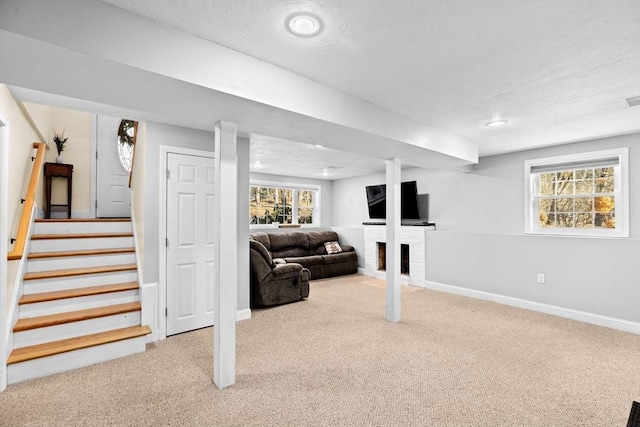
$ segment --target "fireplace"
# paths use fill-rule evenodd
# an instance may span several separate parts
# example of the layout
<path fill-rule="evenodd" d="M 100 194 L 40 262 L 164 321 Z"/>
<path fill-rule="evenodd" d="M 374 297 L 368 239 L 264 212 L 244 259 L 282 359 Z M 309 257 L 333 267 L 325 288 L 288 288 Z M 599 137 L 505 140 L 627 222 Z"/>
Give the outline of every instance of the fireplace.
<path fill-rule="evenodd" d="M 401 274 L 408 276 L 410 275 L 410 252 L 408 244 L 400 244 L 400 264 Z M 386 242 L 377 242 L 378 266 L 378 271 L 386 271 Z"/>
<path fill-rule="evenodd" d="M 426 278 L 426 238 L 429 231 L 424 227 L 402 226 L 399 235 L 401 265 L 400 278 L 403 283 L 414 286 L 424 287 Z M 380 246 L 386 242 L 386 227 L 373 225 L 364 225 L 364 274 L 384 280 L 386 276 L 385 268 L 386 260 L 386 254 Z"/>

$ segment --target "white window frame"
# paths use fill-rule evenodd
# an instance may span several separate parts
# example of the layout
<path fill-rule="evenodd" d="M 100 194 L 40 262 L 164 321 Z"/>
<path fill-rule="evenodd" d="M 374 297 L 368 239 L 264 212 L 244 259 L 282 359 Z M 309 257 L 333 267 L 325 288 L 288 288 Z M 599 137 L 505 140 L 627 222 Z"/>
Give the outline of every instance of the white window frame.
<path fill-rule="evenodd" d="M 529 160 L 525 161 L 524 168 L 524 213 L 525 221 L 524 228 L 526 234 L 584 237 L 608 237 L 629 238 L 629 151 L 628 146 L 614 149 L 576 154 Z M 618 157 L 618 164 L 615 168 L 615 190 L 616 206 L 615 211 L 616 227 L 612 229 L 602 228 L 570 228 L 540 227 L 538 217 L 538 208 L 536 203 L 535 194 L 536 189 L 535 182 L 536 173 L 531 171 L 542 166 L 549 167 L 560 166 L 564 164 L 595 162 L 596 161 Z"/>
<path fill-rule="evenodd" d="M 300 184 L 293 182 L 283 182 L 259 180 L 250 180 L 250 188 L 254 186 L 277 188 L 292 190 L 294 191 L 292 198 L 293 203 L 292 208 L 292 225 L 298 225 L 298 190 L 310 190 L 315 192 L 315 195 L 313 203 L 313 222 L 310 224 L 300 224 L 300 228 L 310 228 L 319 227 L 321 223 L 320 212 L 321 186 L 308 184 Z M 275 227 L 271 224 L 249 224 L 251 230 L 256 229 L 271 229 Z"/>

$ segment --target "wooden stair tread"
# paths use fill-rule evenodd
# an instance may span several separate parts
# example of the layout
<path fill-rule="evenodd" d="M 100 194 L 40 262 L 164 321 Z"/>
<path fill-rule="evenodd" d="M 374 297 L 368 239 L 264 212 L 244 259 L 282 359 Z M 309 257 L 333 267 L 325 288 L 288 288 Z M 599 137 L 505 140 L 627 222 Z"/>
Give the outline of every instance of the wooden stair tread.
<path fill-rule="evenodd" d="M 73 218 L 69 219 L 65 218 L 61 218 L 59 219 L 36 219 L 35 222 L 42 223 L 57 223 L 66 222 L 64 223 L 73 222 L 131 222 L 131 218 Z"/>
<path fill-rule="evenodd" d="M 35 240 L 60 239 L 68 239 L 91 238 L 108 238 L 129 237 L 133 237 L 133 232 L 115 232 L 113 233 L 67 233 L 45 234 L 40 234 L 32 235 L 30 239 Z"/>
<path fill-rule="evenodd" d="M 75 289 L 70 289 L 58 291 L 45 292 L 30 294 L 26 294 L 21 297 L 18 303 L 21 305 L 51 301 L 87 296 L 134 290 L 139 288 L 138 282 L 132 282 L 120 283 L 87 287 Z"/>
<path fill-rule="evenodd" d="M 22 318 L 17 321 L 13 329 L 14 333 L 38 328 L 51 326 L 74 322 L 130 312 L 141 311 L 141 306 L 140 302 L 127 303 L 74 311 L 34 317 L 30 318 Z"/>
<path fill-rule="evenodd" d="M 38 252 L 33 252 L 28 255 L 28 259 L 36 259 L 60 257 L 85 256 L 94 255 L 122 254 L 123 253 L 135 253 L 135 247 L 130 247 L 128 248 L 120 248 L 98 249 L 77 250 L 69 251 Z"/>
<path fill-rule="evenodd" d="M 56 270 L 52 270 L 36 272 L 30 272 L 25 274 L 23 280 L 32 280 L 54 278 L 67 277 L 72 276 L 94 274 L 136 270 L 138 266 L 135 264 L 121 264 L 119 265 L 88 267 Z"/>
<path fill-rule="evenodd" d="M 95 346 L 142 336 L 152 333 L 148 325 L 143 326 L 135 326 L 98 333 L 57 341 L 14 349 L 8 359 L 6 364 L 12 364 L 49 356 Z"/>

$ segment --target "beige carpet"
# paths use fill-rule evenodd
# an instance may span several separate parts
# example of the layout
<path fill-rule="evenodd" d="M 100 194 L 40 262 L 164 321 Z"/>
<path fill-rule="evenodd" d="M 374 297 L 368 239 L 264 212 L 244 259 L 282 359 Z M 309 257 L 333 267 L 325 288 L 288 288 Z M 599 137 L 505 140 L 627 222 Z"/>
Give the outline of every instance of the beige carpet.
<path fill-rule="evenodd" d="M 625 426 L 633 399 L 640 399 L 640 336 L 501 305 L 415 288 L 403 288 L 402 322 L 395 324 L 384 321 L 384 283 L 362 276 L 349 276 L 338 279 L 313 282 L 308 301 L 262 310 L 254 310 L 252 320 L 238 323 L 237 385 L 221 391 L 212 384 L 212 328 L 176 336 L 150 346 L 145 353 L 75 371 L 8 387 L 0 396 L 0 425 L 5 426 L 130 426 L 584 426 Z"/>

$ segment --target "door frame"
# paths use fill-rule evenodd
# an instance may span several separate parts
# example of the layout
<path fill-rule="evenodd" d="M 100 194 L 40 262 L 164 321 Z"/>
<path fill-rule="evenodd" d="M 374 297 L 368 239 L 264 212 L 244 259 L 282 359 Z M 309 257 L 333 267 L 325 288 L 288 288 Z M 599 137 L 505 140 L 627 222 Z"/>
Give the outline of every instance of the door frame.
<path fill-rule="evenodd" d="M 7 256 L 8 248 L 6 215 L 3 214 L 3 219 L 0 223 L 0 359 L 0 392 L 4 391 L 7 385 L 7 364 L 8 326 L 9 320 L 4 318 L 7 314 L 6 306 L 7 296 L 7 271 L 8 265 Z M 0 115 L 0 212 L 6 212 L 8 200 L 7 201 L 8 181 L 8 155 L 9 125 L 8 121 L 4 116 Z"/>
<path fill-rule="evenodd" d="M 175 154 L 195 156 L 200 157 L 215 158 L 215 153 L 211 151 L 192 149 L 175 146 L 160 145 L 159 150 L 159 172 L 158 176 L 162 178 L 159 183 L 159 221 L 158 238 L 159 268 L 157 298 L 158 303 L 157 310 L 159 322 L 159 340 L 166 339 L 167 335 L 167 318 L 165 315 L 167 307 L 167 255 L 166 251 L 167 225 L 166 221 L 167 215 L 166 199 L 167 183 L 166 173 L 168 158 L 168 154 Z"/>

